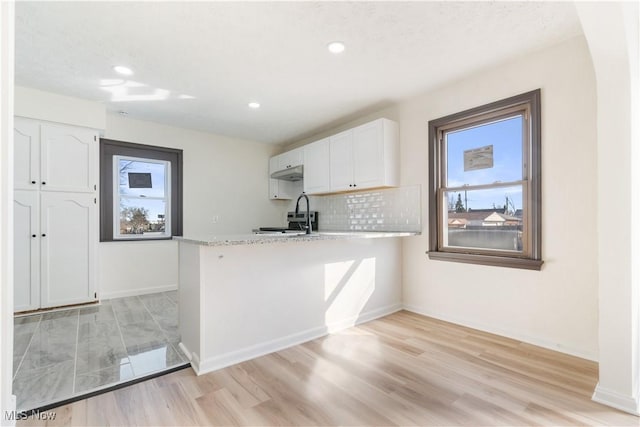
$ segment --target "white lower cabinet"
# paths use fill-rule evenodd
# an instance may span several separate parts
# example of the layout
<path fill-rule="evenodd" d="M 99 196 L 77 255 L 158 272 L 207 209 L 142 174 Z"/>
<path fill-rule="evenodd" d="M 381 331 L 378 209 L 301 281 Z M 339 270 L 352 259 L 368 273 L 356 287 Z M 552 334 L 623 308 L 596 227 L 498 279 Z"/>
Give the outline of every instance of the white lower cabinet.
<path fill-rule="evenodd" d="M 39 196 L 37 192 L 31 191 L 15 190 L 14 196 L 14 311 L 21 311 L 34 310 L 40 308 L 40 247 L 41 237 L 39 231 Z"/>
<path fill-rule="evenodd" d="M 22 311 L 95 301 L 96 244 L 97 232 L 95 219 L 97 210 L 94 196 L 90 194 L 57 192 L 41 193 L 30 191 L 16 190 L 14 197 L 14 311 Z"/>
<path fill-rule="evenodd" d="M 95 243 L 97 234 L 95 218 L 96 214 L 96 206 L 93 195 L 76 193 L 53 192 L 41 194 L 41 210 L 40 219 L 41 245 L 40 266 L 42 307 L 50 307 L 94 301 Z"/>

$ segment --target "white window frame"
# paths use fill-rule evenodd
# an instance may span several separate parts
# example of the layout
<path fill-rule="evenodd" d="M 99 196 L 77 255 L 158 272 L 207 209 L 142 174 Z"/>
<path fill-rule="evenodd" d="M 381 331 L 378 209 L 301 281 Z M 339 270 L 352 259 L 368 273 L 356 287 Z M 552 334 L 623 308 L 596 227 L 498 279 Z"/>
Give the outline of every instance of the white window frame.
<path fill-rule="evenodd" d="M 113 222 L 113 240 L 137 240 L 166 239 L 172 237 L 171 228 L 171 161 L 119 155 L 114 155 L 113 158 Z M 119 189 L 120 180 L 119 165 L 121 160 L 160 164 L 165 167 L 164 184 L 165 188 L 164 197 L 145 197 L 144 200 L 161 200 L 165 202 L 165 228 L 164 233 L 158 235 L 138 234 L 120 234 L 120 213 L 121 199 L 137 199 L 133 197 L 121 197 Z"/>

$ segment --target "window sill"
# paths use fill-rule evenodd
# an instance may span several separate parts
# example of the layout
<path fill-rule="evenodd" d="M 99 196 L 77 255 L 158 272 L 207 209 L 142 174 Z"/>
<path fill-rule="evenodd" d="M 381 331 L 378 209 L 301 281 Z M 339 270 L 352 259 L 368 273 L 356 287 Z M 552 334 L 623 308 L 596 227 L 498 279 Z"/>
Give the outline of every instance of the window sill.
<path fill-rule="evenodd" d="M 510 268 L 515 268 L 540 271 L 544 262 L 545 261 L 539 260 L 486 255 L 443 252 L 433 252 L 427 252 L 429 259 L 436 260 L 482 265 L 494 266 Z"/>
<path fill-rule="evenodd" d="M 166 236 L 168 237 L 148 238 L 140 238 L 118 239 L 100 240 L 100 242 L 137 242 L 141 241 L 145 242 L 154 241 L 163 241 L 172 240 L 174 236 Z"/>

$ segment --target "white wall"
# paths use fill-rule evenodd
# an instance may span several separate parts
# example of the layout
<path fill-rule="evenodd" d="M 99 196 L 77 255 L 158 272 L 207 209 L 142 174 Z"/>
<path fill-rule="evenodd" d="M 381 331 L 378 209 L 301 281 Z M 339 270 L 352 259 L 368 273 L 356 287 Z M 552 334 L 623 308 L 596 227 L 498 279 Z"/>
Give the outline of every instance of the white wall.
<path fill-rule="evenodd" d="M 637 2 L 611 3 L 581 3 L 576 6 L 588 42 L 597 80 L 597 107 L 599 219 L 598 223 L 599 277 L 599 340 L 599 381 L 593 399 L 640 416 L 640 220 L 640 188 L 639 105 L 640 99 L 639 64 L 639 31 L 640 11 Z M 627 218 L 627 227 L 620 227 L 609 219 L 614 205 L 619 215 Z"/>
<path fill-rule="evenodd" d="M 428 231 L 425 225 L 423 236 L 404 240 L 404 304 L 411 309 L 435 317 L 474 327 L 591 359 L 597 359 L 598 340 L 597 269 L 597 187 L 595 82 L 593 68 L 585 41 L 580 37 L 554 47 L 490 69 L 401 105 L 399 110 L 402 144 L 402 183 L 427 183 L 427 124 L 430 120 L 538 88 L 542 90 L 542 252 L 545 263 L 541 272 L 429 260 L 425 253 L 428 246 Z M 423 208 L 423 224 L 428 224 L 426 186 Z"/>
<path fill-rule="evenodd" d="M 283 222 L 284 204 L 268 199 L 268 159 L 279 147 L 152 123 L 107 113 L 105 137 L 117 140 L 183 149 L 183 231 L 185 236 L 209 234 L 246 233 L 262 224 L 279 224 Z M 165 241 L 161 242 L 106 242 L 100 244 L 99 257 L 99 288 L 103 297 L 108 297 L 162 290 L 177 286 L 178 280 L 178 255 L 176 242 Z M 213 216 L 218 216 L 218 223 L 213 222 Z"/>
<path fill-rule="evenodd" d="M 16 408 L 15 397 L 12 392 L 13 362 L 13 222 L 12 217 L 13 203 L 13 134 L 14 60 L 14 3 L 10 1 L 1 1 L 0 6 L 0 343 L 0 411 L 0 425 L 14 425 L 15 421 L 4 417 Z"/>
<path fill-rule="evenodd" d="M 15 96 L 14 115 L 43 120 L 80 126 L 101 130 L 105 130 L 105 114 L 106 110 L 104 104 L 42 91 L 25 87 L 15 86 Z"/>

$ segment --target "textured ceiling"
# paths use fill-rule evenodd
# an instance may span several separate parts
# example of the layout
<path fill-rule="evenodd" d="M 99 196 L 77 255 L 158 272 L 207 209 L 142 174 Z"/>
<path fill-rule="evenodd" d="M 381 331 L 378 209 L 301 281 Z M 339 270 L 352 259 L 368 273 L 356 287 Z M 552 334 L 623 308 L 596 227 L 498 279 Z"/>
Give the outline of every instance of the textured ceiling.
<path fill-rule="evenodd" d="M 134 2 L 16 2 L 16 84 L 105 103 L 109 111 L 126 111 L 131 117 L 269 143 L 289 143 L 339 123 L 464 76 L 495 63 L 565 40 L 582 32 L 572 3 L 534 2 Z M 326 48 L 328 41 L 343 40 L 348 48 L 342 55 L 331 55 Z M 119 64 L 130 66 L 135 74 L 123 80 L 111 68 Z M 258 110 L 248 109 L 247 103 L 256 100 L 263 106 Z"/>

